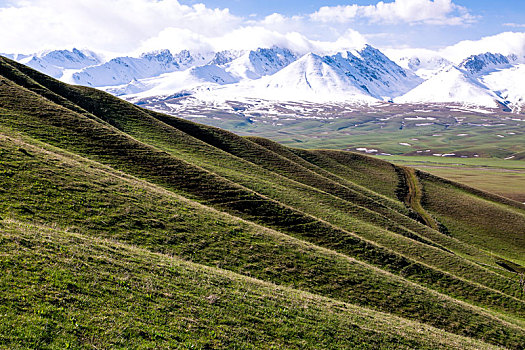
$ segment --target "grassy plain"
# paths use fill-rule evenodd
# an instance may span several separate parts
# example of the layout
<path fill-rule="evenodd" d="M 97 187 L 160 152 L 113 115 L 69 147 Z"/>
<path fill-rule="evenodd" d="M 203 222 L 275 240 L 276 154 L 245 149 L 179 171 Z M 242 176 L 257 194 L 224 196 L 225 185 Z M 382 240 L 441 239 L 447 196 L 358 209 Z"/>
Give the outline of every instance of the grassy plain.
<path fill-rule="evenodd" d="M 458 155 L 503 158 L 514 156 L 516 159 L 525 157 L 525 115 L 513 113 L 503 108 L 484 108 L 454 104 L 397 104 L 381 103 L 369 105 L 360 105 L 339 103 L 277 102 L 251 99 L 241 102 L 228 101 L 210 104 L 191 97 L 179 98 L 168 98 L 137 101 L 142 106 L 209 125 L 218 126 L 242 135 L 265 137 L 289 146 L 307 149 L 339 149 L 355 151 L 361 149 L 376 150 L 376 154 L 385 153 L 398 155 L 439 154 L 447 154 L 454 153 Z"/>
<path fill-rule="evenodd" d="M 435 175 L 465 184 L 478 189 L 494 193 L 521 202 L 525 202 L 525 161 L 513 160 L 506 160 L 494 158 L 467 158 L 408 156 L 379 156 L 377 157 L 397 164 L 410 166 Z"/>

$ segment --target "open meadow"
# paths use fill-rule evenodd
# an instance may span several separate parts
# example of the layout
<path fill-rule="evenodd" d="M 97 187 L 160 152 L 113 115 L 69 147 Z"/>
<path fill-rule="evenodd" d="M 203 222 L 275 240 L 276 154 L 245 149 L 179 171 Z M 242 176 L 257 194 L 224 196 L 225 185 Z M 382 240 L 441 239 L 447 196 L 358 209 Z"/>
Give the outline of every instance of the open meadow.
<path fill-rule="evenodd" d="M 511 160 L 506 160 L 491 158 L 471 158 L 467 159 L 446 157 L 425 156 L 379 156 L 377 157 L 397 164 L 410 166 L 423 171 L 468 185 L 479 189 L 497 194 L 521 202 L 525 202 L 525 161 Z"/>

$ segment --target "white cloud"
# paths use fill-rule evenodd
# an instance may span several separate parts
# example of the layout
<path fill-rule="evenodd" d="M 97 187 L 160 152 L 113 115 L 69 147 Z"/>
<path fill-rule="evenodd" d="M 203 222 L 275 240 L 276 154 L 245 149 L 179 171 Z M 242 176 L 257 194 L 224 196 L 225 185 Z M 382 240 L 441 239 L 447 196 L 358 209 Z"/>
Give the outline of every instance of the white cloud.
<path fill-rule="evenodd" d="M 328 23 L 335 22 L 345 23 L 354 20 L 363 18 L 373 23 L 400 23 L 442 25 L 461 25 L 471 23 L 475 21 L 475 17 L 469 14 L 466 8 L 455 4 L 450 0 L 394 0 L 396 1 L 386 3 L 381 1 L 374 5 L 360 6 L 355 4 L 343 6 L 321 7 L 318 11 L 310 15 L 310 18 L 315 21 Z"/>
<path fill-rule="evenodd" d="M 319 53 L 331 53 L 346 50 L 361 48 L 367 43 L 365 39 L 359 32 L 349 29 L 336 40 L 331 41 L 313 40 L 296 31 L 292 31 L 283 33 L 269 29 L 260 25 L 240 27 L 223 35 L 210 37 L 198 35 L 191 31 L 177 28 L 168 28 L 162 31 L 159 35 L 144 42 L 143 44 L 135 53 L 167 48 L 175 52 L 185 49 L 205 51 L 218 51 L 230 49 L 237 50 L 252 50 L 263 47 L 268 47 L 277 46 L 290 49 L 300 54 L 304 54 L 311 51 Z"/>
<path fill-rule="evenodd" d="M 295 32 L 308 33 L 308 26 L 306 22 L 304 17 L 300 16 L 293 16 L 289 17 L 278 13 L 274 13 L 267 16 L 261 20 L 251 20 L 246 22 L 246 25 L 253 26 L 260 26 L 272 31 L 276 31 L 282 33 Z"/>
<path fill-rule="evenodd" d="M 289 18 L 278 13 L 274 13 L 272 14 L 267 16 L 260 22 L 267 25 L 272 25 L 281 24 L 285 23 L 289 21 Z"/>
<path fill-rule="evenodd" d="M 333 54 L 345 50 L 360 49 L 364 47 L 368 42 L 364 36 L 358 32 L 349 28 L 348 30 L 335 41 L 313 41 L 318 53 Z"/>
<path fill-rule="evenodd" d="M 213 50 L 267 47 L 278 45 L 302 52 L 315 48 L 331 50 L 337 47 L 344 49 L 361 45 L 364 40 L 357 32 L 345 29 L 341 31 L 316 23 L 312 23 L 308 17 L 296 16 L 290 17 L 275 13 L 260 20 L 235 16 L 227 9 L 211 9 L 202 4 L 183 5 L 177 0 L 13 0 L 14 5 L 0 9 L 0 51 L 7 53 L 30 53 L 42 50 L 72 48 L 88 48 L 104 54 L 108 57 L 116 55 L 132 54 L 164 48 L 176 51 L 187 49 L 207 51 Z"/>
<path fill-rule="evenodd" d="M 132 54 L 137 55 L 141 53 L 162 49 L 168 49 L 173 52 L 178 52 L 185 49 L 204 52 L 213 51 L 214 47 L 209 42 L 208 37 L 194 32 L 188 29 L 173 27 L 168 27 L 159 32 L 158 34 L 141 42 L 138 46 L 133 48 Z"/>
<path fill-rule="evenodd" d="M 265 47 L 278 46 L 287 48 L 298 51 L 308 51 L 311 47 L 311 42 L 303 35 L 297 32 L 282 33 L 268 29 L 262 26 L 245 26 L 237 29 L 221 37 L 217 37 L 210 40 L 217 50 L 230 49 L 255 49 L 261 47 Z"/>
<path fill-rule="evenodd" d="M 338 6 L 326 6 L 322 7 L 316 12 L 310 15 L 312 20 L 326 23 L 335 22 L 343 23 L 351 20 L 358 17 L 358 12 L 364 7 L 353 4 L 354 5 Z"/>
<path fill-rule="evenodd" d="M 442 56 L 453 62 L 458 63 L 469 56 L 488 52 L 495 53 L 500 53 L 504 55 L 508 55 L 513 54 L 518 55 L 522 60 L 525 56 L 525 33 L 511 32 L 505 32 L 497 35 L 485 37 L 479 40 L 474 41 L 470 40 L 462 41 L 456 44 L 443 49 L 439 51 Z"/>
<path fill-rule="evenodd" d="M 89 48 L 107 56 L 137 53 L 165 48 L 175 51 L 187 49 L 208 51 L 226 49 L 246 49 L 279 45 L 301 52 L 313 50 L 329 52 L 362 47 L 368 38 L 381 41 L 389 34 L 399 42 L 404 41 L 402 31 L 389 30 L 387 34 L 375 30 L 364 36 L 349 27 L 348 20 L 364 18 L 367 23 L 381 24 L 398 23 L 402 25 L 418 23 L 435 24 L 466 24 L 473 18 L 468 11 L 449 0 L 392 0 L 367 6 L 350 5 L 346 6 L 323 7 L 311 15 L 285 16 L 279 13 L 274 13 L 261 19 L 251 16 L 243 18 L 231 13 L 228 9 L 209 8 L 203 4 L 183 5 L 177 0 L 11 0 L 10 4 L 0 8 L 0 51 L 7 53 L 30 53 L 42 50 L 72 48 Z"/>
<path fill-rule="evenodd" d="M 211 9 L 201 4 L 190 6 L 182 5 L 176 0 L 74 0 L 16 0 L 13 7 L 0 8 L 0 30 L 3 34 L 0 38 L 0 46 L 3 51 L 7 50 L 20 52 L 77 46 L 116 52 L 127 52 L 137 48 L 139 42 L 147 40 L 158 35 L 168 27 L 192 31 L 197 35 L 218 35 L 223 34 L 239 26 L 242 19 L 231 14 L 228 9 Z M 174 42 L 179 39 L 174 37 Z"/>

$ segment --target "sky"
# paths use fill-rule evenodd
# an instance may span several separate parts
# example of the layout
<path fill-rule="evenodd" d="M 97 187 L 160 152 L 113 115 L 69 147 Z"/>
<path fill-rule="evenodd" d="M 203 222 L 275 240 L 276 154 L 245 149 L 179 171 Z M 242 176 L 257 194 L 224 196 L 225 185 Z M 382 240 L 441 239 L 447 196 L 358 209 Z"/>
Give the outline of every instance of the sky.
<path fill-rule="evenodd" d="M 478 40 L 505 32 L 525 33 L 525 0 L 490 1 L 486 0 L 355 0 L 351 1 L 323 0 L 141 0 L 0 0 L 0 53 L 30 53 L 42 50 L 56 49 L 87 48 L 110 55 L 138 53 L 163 48 L 178 50 L 186 48 L 195 50 L 248 49 L 278 45 L 299 51 L 322 50 L 329 51 L 362 46 L 365 42 L 381 49 L 421 48 L 439 50 L 466 40 Z M 524 34 L 506 34 L 487 41 L 498 44 L 502 40 L 514 46 L 525 45 Z"/>

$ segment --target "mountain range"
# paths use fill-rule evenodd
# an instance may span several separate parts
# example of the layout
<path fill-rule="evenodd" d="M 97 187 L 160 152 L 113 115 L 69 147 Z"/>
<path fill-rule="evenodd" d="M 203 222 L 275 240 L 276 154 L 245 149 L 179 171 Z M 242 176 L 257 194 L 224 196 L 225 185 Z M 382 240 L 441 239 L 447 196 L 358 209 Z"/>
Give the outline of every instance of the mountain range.
<path fill-rule="evenodd" d="M 496 108 L 502 105 L 520 107 L 524 101 L 523 85 L 525 70 L 525 58 L 514 54 L 506 55 L 488 52 L 484 54 L 468 55 L 460 62 L 454 63 L 439 55 L 403 56 L 393 60 L 369 44 L 359 49 L 328 54 L 312 52 L 300 54 L 285 48 L 273 47 L 254 50 L 232 50 L 217 52 L 193 52 L 186 50 L 176 53 L 165 50 L 145 53 L 137 57 L 118 57 L 105 61 L 93 52 L 74 49 L 53 51 L 32 55 L 5 55 L 33 68 L 66 82 L 99 88 L 131 100 L 145 97 L 174 95 L 182 93 L 209 100 L 233 100 L 244 97 L 288 101 L 333 101 L 353 103 L 366 103 L 385 101 L 399 103 L 438 102 L 469 104 Z"/>

